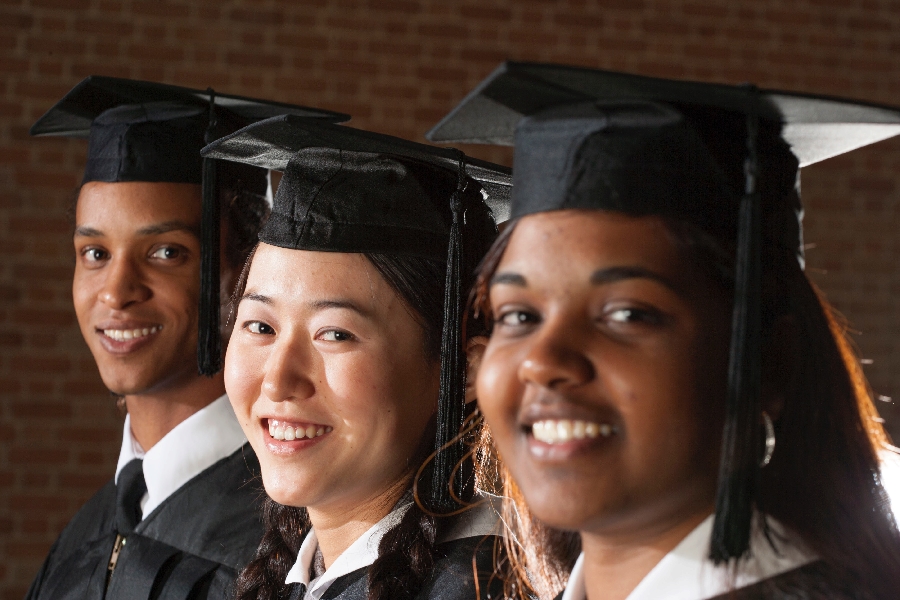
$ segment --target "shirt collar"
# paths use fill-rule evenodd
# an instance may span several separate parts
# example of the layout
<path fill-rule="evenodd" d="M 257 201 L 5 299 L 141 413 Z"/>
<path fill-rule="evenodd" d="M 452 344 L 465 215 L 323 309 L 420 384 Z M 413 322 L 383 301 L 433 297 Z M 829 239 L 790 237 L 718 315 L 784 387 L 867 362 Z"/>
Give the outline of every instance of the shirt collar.
<path fill-rule="evenodd" d="M 309 573 L 318 545 L 315 531 L 311 529 L 301 545 L 296 562 L 287 575 L 285 584 L 302 583 L 308 588 L 304 599 L 319 600 L 331 584 L 340 577 L 373 564 L 378 556 L 378 547 L 385 532 L 398 523 L 412 504 L 412 502 L 401 502 L 395 509 L 360 537 L 319 577 L 310 582 Z M 497 507 L 500 498 L 493 496 L 485 496 L 484 502 L 457 516 L 453 525 L 446 535 L 441 536 L 440 543 L 471 537 L 497 535 L 501 529 Z"/>
<path fill-rule="evenodd" d="M 751 541 L 752 555 L 740 562 L 736 571 L 732 572 L 729 565 L 716 566 L 707 558 L 714 516 L 710 515 L 687 536 L 652 569 L 625 600 L 701 600 L 714 597 L 797 568 L 815 560 L 815 555 L 802 547 L 781 524 L 771 517 L 767 518 L 772 540 L 777 548 L 772 548 L 756 518 Z M 584 554 L 582 553 L 575 564 L 561 600 L 585 600 L 586 594 L 584 579 Z"/>
<path fill-rule="evenodd" d="M 123 467 L 134 458 L 142 458 L 144 476 L 147 486 L 147 492 L 141 502 L 142 517 L 148 515 L 180 487 L 220 460 L 232 454 L 248 442 L 234 414 L 227 396 L 223 395 L 208 405 L 181 422 L 148 451 L 144 451 L 132 434 L 129 414 L 125 419 L 122 445 L 115 475 L 116 481 Z"/>
<path fill-rule="evenodd" d="M 301 545 L 296 562 L 287 575 L 285 584 L 302 583 L 307 587 L 305 598 L 319 600 L 331 584 L 339 578 L 374 563 L 378 556 L 378 546 L 385 532 L 399 522 L 413 502 L 403 502 L 363 534 L 344 551 L 322 575 L 310 582 L 309 573 L 318 545 L 316 533 L 312 528 Z"/>

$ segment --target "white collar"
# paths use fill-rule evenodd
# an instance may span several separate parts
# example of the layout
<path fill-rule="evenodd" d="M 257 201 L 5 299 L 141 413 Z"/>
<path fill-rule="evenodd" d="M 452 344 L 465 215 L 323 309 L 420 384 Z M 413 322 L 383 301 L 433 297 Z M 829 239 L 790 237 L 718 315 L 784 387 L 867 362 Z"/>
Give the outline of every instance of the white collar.
<path fill-rule="evenodd" d="M 238 450 L 247 440 L 235 416 L 227 395 L 223 395 L 177 425 L 146 453 L 131 433 L 130 414 L 125 419 L 122 445 L 115 475 L 116 481 L 123 467 L 134 458 L 143 458 L 143 471 L 148 490 L 141 502 L 142 517 L 148 515 L 173 493 L 207 468 Z"/>
<path fill-rule="evenodd" d="M 787 531 L 782 525 L 770 517 L 766 518 L 778 551 L 773 550 L 760 527 L 754 525 L 751 543 L 752 555 L 739 563 L 737 570 L 733 574 L 728 565 L 716 566 L 707 558 L 714 516 L 710 515 L 687 536 L 652 569 L 625 600 L 701 600 L 714 597 L 797 568 L 816 559 L 815 555 L 802 547 Z M 585 600 L 586 594 L 584 579 L 584 554 L 582 553 L 575 564 L 561 600 Z"/>
<path fill-rule="evenodd" d="M 286 584 L 302 583 L 307 587 L 303 600 L 319 600 L 334 581 L 343 576 L 373 564 L 378 556 L 378 547 L 384 534 L 400 521 L 413 502 L 404 502 L 395 508 L 347 548 L 322 575 L 310 581 L 309 574 L 318 546 L 315 530 L 311 529 L 300 547 L 297 560 L 286 577 Z M 442 536 L 439 543 L 472 537 L 498 534 L 500 521 L 494 506 L 489 501 L 459 515 L 446 535 Z"/>

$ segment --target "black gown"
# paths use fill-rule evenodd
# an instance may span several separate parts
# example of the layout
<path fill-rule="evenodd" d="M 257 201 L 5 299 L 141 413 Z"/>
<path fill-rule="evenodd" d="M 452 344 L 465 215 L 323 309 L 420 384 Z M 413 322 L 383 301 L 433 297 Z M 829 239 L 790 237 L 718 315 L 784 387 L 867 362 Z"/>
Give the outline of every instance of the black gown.
<path fill-rule="evenodd" d="M 241 449 L 214 464 L 183 485 L 140 522 L 122 547 L 115 569 L 106 590 L 107 567 L 115 540 L 116 486 L 111 480 L 81 508 L 57 539 L 26 595 L 26 600 L 99 600 L 105 597 L 112 600 L 164 599 L 169 600 L 229 598 L 233 581 L 240 570 L 252 559 L 263 533 L 260 508 L 262 495 L 258 459 L 247 443 Z"/>
<path fill-rule="evenodd" d="M 475 536 L 450 541 L 436 545 L 440 556 L 435 561 L 433 572 L 416 597 L 417 600 L 485 600 L 502 598 L 502 582 L 493 574 L 496 536 Z M 333 582 L 324 593 L 322 600 L 366 600 L 368 567 L 364 567 L 340 577 Z M 301 584 L 292 584 L 290 600 L 302 600 L 305 592 L 305 586 Z M 475 578 L 473 572 L 473 557 L 475 558 L 478 575 L 478 590 L 476 591 Z"/>

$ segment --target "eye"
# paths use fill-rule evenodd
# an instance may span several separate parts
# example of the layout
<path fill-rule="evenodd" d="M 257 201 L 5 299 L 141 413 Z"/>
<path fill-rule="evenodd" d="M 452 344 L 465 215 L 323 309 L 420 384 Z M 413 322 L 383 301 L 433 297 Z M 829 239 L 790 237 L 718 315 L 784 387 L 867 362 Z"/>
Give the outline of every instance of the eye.
<path fill-rule="evenodd" d="M 665 319 L 663 314 L 656 310 L 646 308 L 630 307 L 621 307 L 612 309 L 606 312 L 604 316 L 606 320 L 616 323 L 629 324 L 633 323 L 653 325 L 658 325 L 663 323 Z"/>
<path fill-rule="evenodd" d="M 266 335 L 274 335 L 275 331 L 272 327 L 262 322 L 258 321 L 250 321 L 243 326 L 248 331 L 253 334 Z"/>
<path fill-rule="evenodd" d="M 355 337 L 348 332 L 336 329 L 323 330 L 318 334 L 317 339 L 329 342 L 339 342 L 352 341 Z"/>
<path fill-rule="evenodd" d="M 514 310 L 509 310 L 499 313 L 496 323 L 505 327 L 517 327 L 539 323 L 541 318 L 535 313 L 518 309 Z"/>
<path fill-rule="evenodd" d="M 101 248 L 95 247 L 88 247 L 81 251 L 81 254 L 87 262 L 99 262 L 109 258 L 109 253 Z"/>
<path fill-rule="evenodd" d="M 151 258 L 166 260 L 172 260 L 180 257 L 182 253 L 180 248 L 172 246 L 164 246 L 156 249 L 150 254 Z"/>

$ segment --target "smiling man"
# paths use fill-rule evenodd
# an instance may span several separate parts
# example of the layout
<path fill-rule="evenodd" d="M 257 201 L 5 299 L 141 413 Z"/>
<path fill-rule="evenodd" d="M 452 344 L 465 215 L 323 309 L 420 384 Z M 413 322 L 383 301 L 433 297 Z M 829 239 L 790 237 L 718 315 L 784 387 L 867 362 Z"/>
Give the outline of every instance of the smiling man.
<path fill-rule="evenodd" d="M 128 410 L 116 475 L 76 515 L 58 539 L 32 585 L 27 598 L 228 598 L 235 574 L 251 559 L 262 536 L 259 508 L 258 464 L 224 394 L 220 351 L 228 332 L 220 324 L 220 305 L 224 305 L 268 211 L 266 170 L 202 160 L 198 153 L 205 143 L 255 120 L 284 112 L 339 121 L 343 115 L 158 84 L 94 77 L 80 83 L 33 127 L 32 134 L 89 137 L 88 158 L 75 210 L 73 300 L 81 332 L 97 364 L 103 382 Z"/>

